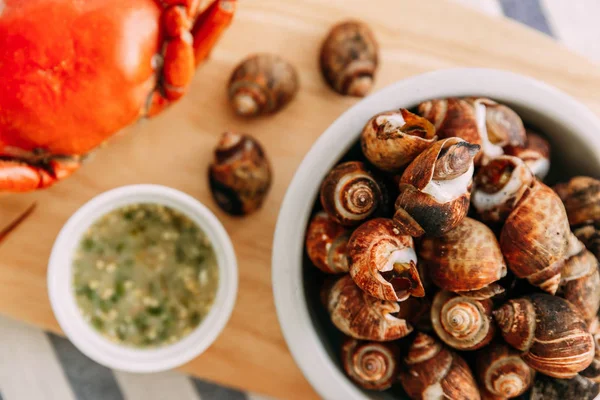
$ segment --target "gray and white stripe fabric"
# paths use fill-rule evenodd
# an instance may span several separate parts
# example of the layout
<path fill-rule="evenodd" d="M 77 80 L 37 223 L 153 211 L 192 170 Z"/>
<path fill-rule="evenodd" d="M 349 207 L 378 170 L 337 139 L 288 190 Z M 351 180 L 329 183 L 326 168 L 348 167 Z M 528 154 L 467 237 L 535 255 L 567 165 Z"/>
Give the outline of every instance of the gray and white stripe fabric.
<path fill-rule="evenodd" d="M 131 374 L 110 370 L 91 361 L 78 351 L 68 340 L 36 329 L 0 316 L 0 400 L 163 400 L 167 399 L 184 400 L 262 400 L 267 398 L 256 394 L 244 393 L 173 372 L 144 375 Z M 600 63 L 600 25 L 596 20 L 600 13 L 600 0 L 452 0 L 458 3 L 490 15 L 498 16 L 503 15 L 525 24 L 555 38 L 573 50 L 595 61 Z"/>

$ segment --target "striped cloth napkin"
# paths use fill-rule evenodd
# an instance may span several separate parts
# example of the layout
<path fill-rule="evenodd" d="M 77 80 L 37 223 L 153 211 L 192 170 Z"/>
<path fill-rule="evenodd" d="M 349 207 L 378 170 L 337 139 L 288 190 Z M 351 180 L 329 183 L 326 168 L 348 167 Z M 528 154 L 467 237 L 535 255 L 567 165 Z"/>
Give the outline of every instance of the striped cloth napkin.
<path fill-rule="evenodd" d="M 175 372 L 140 375 L 114 371 L 99 365 L 85 357 L 67 340 L 0 316 L 0 400 L 166 400 L 263 400 L 267 397 L 223 387 Z M 500 16 L 504 15 L 527 25 L 555 38 L 573 50 L 600 64 L 600 26 L 596 20 L 600 13 L 600 0 L 452 0 L 458 3 L 490 15 Z"/>

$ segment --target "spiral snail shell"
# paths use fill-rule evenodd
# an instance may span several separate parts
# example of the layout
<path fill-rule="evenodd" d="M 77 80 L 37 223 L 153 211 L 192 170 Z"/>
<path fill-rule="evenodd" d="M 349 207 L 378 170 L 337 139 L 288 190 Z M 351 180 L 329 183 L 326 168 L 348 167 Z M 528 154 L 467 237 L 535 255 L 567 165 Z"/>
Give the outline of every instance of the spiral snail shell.
<path fill-rule="evenodd" d="M 453 229 L 463 220 L 469 208 L 470 194 L 474 167 L 473 158 L 479 149 L 478 145 L 473 145 L 458 138 L 450 138 L 436 142 L 413 160 L 406 169 L 401 177 L 399 187 L 399 195 L 395 203 L 396 211 L 394 219 L 403 231 L 415 237 L 425 234 L 429 236 L 438 236 Z"/>
<path fill-rule="evenodd" d="M 214 152 L 214 161 L 209 167 L 209 181 L 212 194 L 219 207 L 229 214 L 238 216 L 252 213 L 261 207 L 271 187 L 272 175 L 270 163 L 258 141 L 249 135 L 240 134 L 226 131 L 222 136 Z"/>
<path fill-rule="evenodd" d="M 422 239 L 419 251 L 419 259 L 424 269 L 435 285 L 444 290 L 458 292 L 482 289 L 505 276 L 508 271 L 499 245 L 493 232 L 484 224 L 476 220 L 466 217 L 452 230 L 439 237 L 426 237 Z"/>
<path fill-rule="evenodd" d="M 480 395 L 472 373 L 465 361 L 455 353 L 449 350 L 434 338 L 423 333 L 418 333 L 410 347 L 404 361 L 407 367 L 400 372 L 400 381 L 404 389 L 410 398 L 414 400 L 429 399 L 439 399 L 446 398 L 456 400 L 480 400 Z"/>
<path fill-rule="evenodd" d="M 289 103 L 295 96 L 299 87 L 298 77 L 295 68 L 289 63 L 277 55 L 260 53 L 250 56 L 241 62 L 234 70 L 229 81 L 228 90 L 229 99 L 236 113 L 242 116 L 249 117 L 276 112 Z"/>
<path fill-rule="evenodd" d="M 480 291 L 463 292 L 459 295 L 446 291 L 440 291 L 435 295 L 431 309 L 431 318 L 433 327 L 439 338 L 449 346 L 459 350 L 476 350 L 486 345 L 493 339 L 495 328 L 492 318 L 493 303 L 490 298 L 505 291 L 499 285 L 493 284 Z"/>
<path fill-rule="evenodd" d="M 595 351 L 594 358 L 591 364 L 584 370 L 580 372 L 580 375 L 588 379 L 593 382 L 600 383 L 600 321 L 598 317 L 596 317 L 588 324 L 589 331 L 592 335 L 594 340 L 595 347 Z"/>
<path fill-rule="evenodd" d="M 397 378 L 399 362 L 399 350 L 395 344 L 387 342 L 388 343 L 361 341 L 349 338 L 342 344 L 342 364 L 347 375 L 357 384 L 364 389 L 381 391 L 390 388 Z"/>
<path fill-rule="evenodd" d="M 377 114 L 369 120 L 363 129 L 360 140 L 363 153 L 372 164 L 383 171 L 396 172 L 408 164 L 436 140 L 435 129 L 431 123 L 426 119 L 412 113 L 405 109 L 401 109 L 397 111 L 390 111 Z"/>
<path fill-rule="evenodd" d="M 534 181 L 532 185 L 527 189 L 506 220 L 500 235 L 500 246 L 510 270 L 519 278 L 525 278 L 532 284 L 551 294 L 555 294 L 561 279 L 561 271 L 568 256 L 569 241 L 571 236 L 568 220 L 562 201 L 550 188 L 538 181 Z"/>
<path fill-rule="evenodd" d="M 329 216 L 336 222 L 346 226 L 358 225 L 372 215 L 383 202 L 383 194 L 380 185 L 362 162 L 350 161 L 338 165 L 332 169 L 323 182 L 320 193 L 321 204 Z"/>
<path fill-rule="evenodd" d="M 412 237 L 401 234 L 391 219 L 377 218 L 361 224 L 353 233 L 348 243 L 348 255 L 350 259 L 350 274 L 357 285 L 368 294 L 379 299 L 393 301 L 404 301 L 410 296 L 423 297 L 425 294 L 416 265 L 417 260 Z"/>
<path fill-rule="evenodd" d="M 583 242 L 587 249 L 600 259 L 600 180 L 589 177 L 578 176 L 573 178 L 568 182 L 557 185 L 554 188 L 563 202 L 566 210 L 573 233 Z"/>
<path fill-rule="evenodd" d="M 345 275 L 332 286 L 328 301 L 328 308 L 333 324 L 341 331 L 347 335 L 357 339 L 377 341 L 389 341 L 401 338 L 409 334 L 414 329 L 404 320 L 393 316 L 401 310 L 398 303 L 380 300 L 368 295 L 357 286 L 349 275 Z"/>
<path fill-rule="evenodd" d="M 321 47 L 320 60 L 321 71 L 329 86 L 337 92 L 343 95 L 362 97 L 366 95 L 372 88 L 378 63 L 378 46 L 374 36 L 369 27 L 364 23 L 357 21 L 345 21 L 334 26 L 328 34 Z"/>
<path fill-rule="evenodd" d="M 550 145 L 548 141 L 536 133 L 526 129 L 527 135 L 525 146 L 513 146 L 509 145 L 503 149 L 506 155 L 516 156 L 524 161 L 531 171 L 538 179 L 543 180 L 547 175 L 550 169 Z"/>
<path fill-rule="evenodd" d="M 480 145 L 482 150 L 475 160 L 476 165 L 484 164 L 489 160 L 504 154 L 503 147 L 507 145 L 524 146 L 526 135 L 522 120 L 511 108 L 486 98 L 469 97 L 464 99 L 456 98 L 439 99 L 424 102 L 418 105 L 418 113 L 433 123 L 440 138 L 459 137 L 470 143 Z"/>
<path fill-rule="evenodd" d="M 472 203 L 482 220 L 490 222 L 504 222 L 523 195 L 531 186 L 534 180 L 533 174 L 522 159 L 512 156 L 501 156 L 492 160 L 487 164 L 480 168 L 474 179 L 474 187 L 472 197 Z"/>
<path fill-rule="evenodd" d="M 570 379 L 556 379 L 542 375 L 537 377 L 531 391 L 530 400 L 548 400 L 552 399 L 571 400 L 595 400 L 600 391 L 600 385 L 578 375 Z"/>
<path fill-rule="evenodd" d="M 557 293 L 567 300 L 577 308 L 583 317 L 588 323 L 595 319 L 600 309 L 600 276 L 598 260 L 592 253 L 586 250 L 584 246 L 576 237 L 572 236 L 570 241 L 569 256 L 562 269 L 561 274 L 561 281 Z"/>
<path fill-rule="evenodd" d="M 503 343 L 495 342 L 480 350 L 476 356 L 476 363 L 477 377 L 483 389 L 497 398 L 504 399 L 508 399 L 520 396 L 530 388 L 534 380 L 535 372 L 520 357 L 520 353 Z"/>
<path fill-rule="evenodd" d="M 590 365 L 594 357 L 594 341 L 592 336 L 588 331 L 586 324 L 572 304 L 561 298 L 545 294 L 534 294 L 522 298 L 511 299 L 493 312 L 494 317 L 505 341 L 512 346 L 524 353 L 520 356 L 530 367 L 548 376 L 564 379 L 573 377 Z"/>
<path fill-rule="evenodd" d="M 308 255 L 313 264 L 323 272 L 331 274 L 346 273 L 349 269 L 347 255 L 347 243 L 351 233 L 347 229 L 333 221 L 325 212 L 321 211 L 313 217 L 307 229 L 306 243 L 305 247 Z"/>

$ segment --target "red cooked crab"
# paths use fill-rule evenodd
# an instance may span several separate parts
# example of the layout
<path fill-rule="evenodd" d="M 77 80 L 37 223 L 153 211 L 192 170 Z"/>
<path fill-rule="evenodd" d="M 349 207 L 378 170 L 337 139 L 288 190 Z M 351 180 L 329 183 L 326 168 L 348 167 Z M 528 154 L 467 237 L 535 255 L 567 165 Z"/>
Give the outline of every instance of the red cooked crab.
<path fill-rule="evenodd" d="M 236 0 L 0 0 L 0 191 L 22 192 L 47 187 L 68 176 L 79 167 L 82 157 L 118 131 L 141 117 L 152 116 L 184 94 L 193 76 L 196 65 L 206 57 L 225 27 L 229 24 L 235 10 Z"/>

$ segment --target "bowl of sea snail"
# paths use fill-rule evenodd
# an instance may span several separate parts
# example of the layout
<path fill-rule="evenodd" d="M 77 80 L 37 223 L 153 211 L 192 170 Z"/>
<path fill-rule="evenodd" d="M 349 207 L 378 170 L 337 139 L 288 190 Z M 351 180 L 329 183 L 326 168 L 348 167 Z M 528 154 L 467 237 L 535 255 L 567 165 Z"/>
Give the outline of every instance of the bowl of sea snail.
<path fill-rule="evenodd" d="M 600 180 L 600 122 L 590 110 L 567 95 L 535 79 L 503 71 L 482 69 L 452 69 L 428 73 L 400 81 L 362 100 L 337 119 L 316 142 L 299 167 L 285 196 L 276 228 L 273 256 L 273 290 L 280 324 L 293 357 L 317 392 L 325 399 L 592 399 L 599 393 L 600 363 L 598 312 L 600 305 Z"/>

